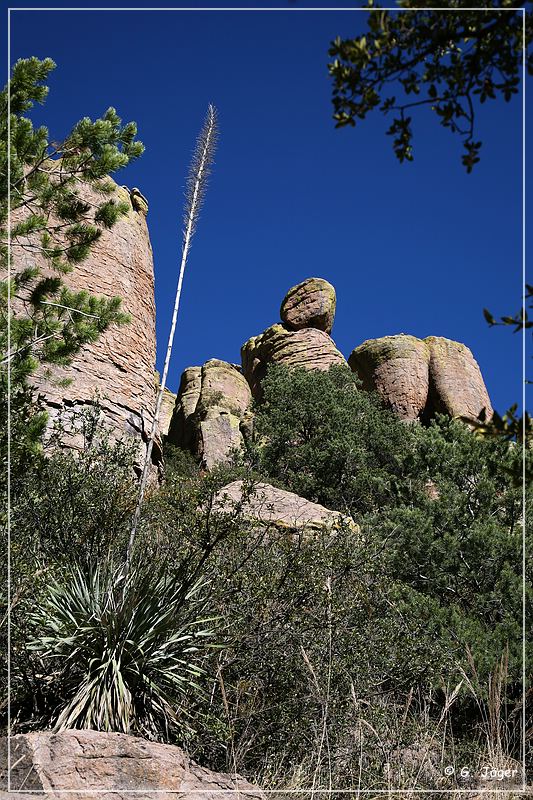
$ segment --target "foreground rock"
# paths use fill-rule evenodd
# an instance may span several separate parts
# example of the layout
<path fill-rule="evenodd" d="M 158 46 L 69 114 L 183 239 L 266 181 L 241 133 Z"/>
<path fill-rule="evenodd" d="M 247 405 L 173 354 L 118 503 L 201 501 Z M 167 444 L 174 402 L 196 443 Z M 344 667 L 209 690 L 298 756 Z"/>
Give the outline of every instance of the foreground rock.
<path fill-rule="evenodd" d="M 177 795 L 184 800 L 225 800 L 228 790 L 250 800 L 262 800 L 263 795 L 261 791 L 238 776 L 216 773 L 201 767 L 189 759 L 181 749 L 174 746 L 150 742 L 124 734 L 70 730 L 59 733 L 39 732 L 14 736 L 11 740 L 11 791 L 17 791 L 17 797 L 36 797 L 45 792 L 48 798 L 62 798 L 64 790 L 72 800 L 89 800 L 105 797 L 117 799 L 157 797 L 161 800 L 175 800 Z M 0 746 L 0 788 L 7 790 L 7 740 L 3 739 Z"/>
<path fill-rule="evenodd" d="M 302 328 L 315 328 L 331 334 L 334 319 L 336 306 L 336 293 L 334 287 L 326 280 L 319 278 L 309 278 L 289 290 L 282 303 L 280 313 L 281 320 L 292 330 L 298 330 Z"/>
<path fill-rule="evenodd" d="M 419 420 L 427 422 L 439 413 L 475 420 L 484 409 L 487 419 L 492 415 L 491 403 L 478 365 L 471 352 L 465 345 L 440 337 L 428 337 L 424 340 L 401 334 L 367 341 L 355 349 L 349 357 L 349 365 L 361 380 L 365 389 L 377 391 L 387 406 L 405 420 Z"/>
<path fill-rule="evenodd" d="M 257 398 L 261 398 L 261 382 L 265 376 L 269 363 L 277 363 L 292 367 L 301 367 L 311 370 L 327 370 L 334 365 L 345 365 L 346 361 L 328 334 L 315 328 L 304 328 L 293 332 L 279 323 L 272 326 L 259 335 L 248 340 L 241 349 L 241 353 L 243 373 L 249 383 L 253 396 Z"/>
<path fill-rule="evenodd" d="M 183 373 L 168 433 L 168 441 L 182 448 L 190 450 L 199 460 L 205 468 L 210 469 L 216 464 L 226 462 L 234 450 L 243 447 L 243 434 L 241 430 L 241 422 L 245 426 L 246 415 L 252 400 L 249 386 L 238 366 L 216 359 L 211 359 L 201 367 L 190 367 Z"/>
<path fill-rule="evenodd" d="M 241 480 L 236 480 L 221 489 L 214 498 L 214 511 L 232 513 L 238 508 L 244 519 L 291 532 L 311 532 L 325 529 L 336 530 L 346 527 L 355 532 L 360 529 L 351 518 L 307 500 L 294 493 L 278 488 L 266 483 L 258 483 L 248 486 Z"/>

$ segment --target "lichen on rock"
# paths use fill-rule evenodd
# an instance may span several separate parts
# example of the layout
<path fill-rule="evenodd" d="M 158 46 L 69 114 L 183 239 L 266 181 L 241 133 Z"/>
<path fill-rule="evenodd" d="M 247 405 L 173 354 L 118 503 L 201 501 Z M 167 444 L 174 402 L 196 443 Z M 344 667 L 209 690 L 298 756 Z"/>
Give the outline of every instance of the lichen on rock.
<path fill-rule="evenodd" d="M 265 377 L 267 368 L 270 363 L 282 364 L 291 367 L 302 367 L 306 369 L 327 370 L 332 366 L 346 364 L 344 358 L 329 335 L 323 331 L 313 328 L 305 328 L 295 331 L 288 330 L 284 325 L 275 324 L 259 335 L 248 340 L 241 349 L 241 353 L 243 373 L 248 381 L 254 397 L 261 398 L 261 381 Z"/>
<path fill-rule="evenodd" d="M 243 445 L 243 435 L 241 431 L 241 423 L 249 409 L 252 400 L 249 386 L 238 366 L 218 359 L 211 359 L 201 367 L 189 367 L 183 372 L 168 434 L 168 441 L 184 449 L 188 449 L 208 469 L 229 459 L 233 451 L 240 449 Z"/>
<path fill-rule="evenodd" d="M 335 315 L 336 305 L 336 295 L 335 288 L 327 281 L 321 278 L 308 278 L 288 291 L 281 305 L 280 314 L 281 320 L 292 330 L 298 330 L 304 328 L 315 328 L 331 334 Z"/>

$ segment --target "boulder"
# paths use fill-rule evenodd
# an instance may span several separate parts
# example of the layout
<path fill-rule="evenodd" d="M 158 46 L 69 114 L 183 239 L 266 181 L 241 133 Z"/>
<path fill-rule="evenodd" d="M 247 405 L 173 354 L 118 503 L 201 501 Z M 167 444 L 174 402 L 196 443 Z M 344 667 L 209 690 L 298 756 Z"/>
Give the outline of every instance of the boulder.
<path fill-rule="evenodd" d="M 248 384 L 241 371 L 240 366 L 216 359 L 211 359 L 202 366 L 201 381 L 201 389 L 198 404 L 198 409 L 202 415 L 214 407 L 222 409 L 238 417 L 242 416 L 251 404 L 251 396 Z"/>
<path fill-rule="evenodd" d="M 487 420 L 492 416 L 492 407 L 479 367 L 470 350 L 465 345 L 440 337 L 431 337 L 421 340 L 413 336 L 401 334 L 367 341 L 355 348 L 349 358 L 349 365 L 361 380 L 364 389 L 377 391 L 386 406 L 392 410 L 402 419 L 428 422 L 438 413 L 475 420 L 484 409 Z"/>
<path fill-rule="evenodd" d="M 326 280 L 319 278 L 309 278 L 289 290 L 282 303 L 280 311 L 281 320 L 292 330 L 298 330 L 304 328 L 315 328 L 331 334 L 334 319 L 336 306 L 336 293 L 334 287 Z"/>
<path fill-rule="evenodd" d="M 241 349 L 242 366 L 244 375 L 247 379 L 254 397 L 261 398 L 261 382 L 270 363 L 279 363 L 291 367 L 302 367 L 308 369 L 327 370 L 334 365 L 345 365 L 346 361 L 327 332 L 312 327 L 293 331 L 280 324 L 275 324 L 259 335 L 248 340 Z"/>
<path fill-rule="evenodd" d="M 92 730 L 69 730 L 58 733 L 36 732 L 11 737 L 11 764 L 10 789 L 17 792 L 18 797 L 44 797 L 59 800 L 67 790 L 70 800 L 95 800 L 106 797 L 122 800 L 157 796 L 161 800 L 174 800 L 178 796 L 184 800 L 224 800 L 230 791 L 250 800 L 262 800 L 264 796 L 260 790 L 240 777 L 211 771 L 196 764 L 179 747 L 152 742 L 124 734 L 100 732 Z M 0 788 L 7 790 L 7 738 L 0 742 Z"/>
<path fill-rule="evenodd" d="M 475 420 L 484 409 L 487 420 L 492 416 L 493 411 L 488 393 L 480 369 L 469 348 L 463 344 L 441 337 L 427 337 L 425 341 L 430 351 L 429 375 L 430 381 L 428 405 L 431 415 L 443 413 Z"/>
<path fill-rule="evenodd" d="M 350 367 L 358 376 L 362 382 L 364 389 L 377 391 L 386 406 L 395 412 L 403 420 L 416 420 L 422 418 L 428 398 L 430 349 L 427 344 L 413 336 L 401 334 L 366 341 L 353 350 L 348 360 Z"/>
<path fill-rule="evenodd" d="M 201 367 L 190 367 L 183 373 L 168 433 L 168 441 L 192 452 L 207 470 L 228 460 L 233 450 L 243 447 L 243 436 L 241 432 L 241 423 L 248 413 L 252 398 L 249 386 L 238 366 L 216 359 L 211 359 Z"/>
<path fill-rule="evenodd" d="M 300 532 L 305 531 L 310 533 L 314 531 L 328 529 L 333 531 L 346 526 L 355 533 L 360 530 L 351 518 L 307 500 L 294 493 L 278 488 L 266 483 L 245 484 L 243 480 L 236 480 L 222 488 L 215 497 L 213 510 L 224 513 L 232 513 L 238 505 L 244 519 L 266 526 L 284 530 Z"/>

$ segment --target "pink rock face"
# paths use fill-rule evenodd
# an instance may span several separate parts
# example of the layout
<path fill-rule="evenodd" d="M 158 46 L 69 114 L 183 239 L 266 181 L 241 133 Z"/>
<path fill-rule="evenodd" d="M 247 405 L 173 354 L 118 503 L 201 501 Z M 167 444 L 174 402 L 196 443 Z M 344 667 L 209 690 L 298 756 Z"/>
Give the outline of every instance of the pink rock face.
<path fill-rule="evenodd" d="M 251 396 L 248 384 L 240 369 L 232 364 L 216 359 L 211 359 L 203 365 L 201 373 L 201 388 L 199 400 L 199 406 L 204 412 L 215 406 L 226 410 L 230 413 L 240 417 L 248 408 L 251 403 Z"/>
<path fill-rule="evenodd" d="M 194 416 L 200 395 L 202 382 L 201 373 L 201 367 L 193 366 L 185 369 L 182 375 L 168 431 L 168 441 L 184 449 L 192 449 L 194 445 L 194 439 L 195 429 Z"/>
<path fill-rule="evenodd" d="M 241 422 L 250 406 L 252 398 L 249 386 L 238 366 L 216 359 L 211 359 L 201 367 L 189 367 L 183 373 L 168 434 L 168 440 L 173 444 L 191 451 L 208 470 L 219 463 L 224 463 L 230 459 L 233 451 L 242 447 L 243 439 L 240 428 Z"/>
<path fill-rule="evenodd" d="M 334 287 L 326 280 L 319 278 L 309 278 L 289 290 L 281 306 L 280 313 L 281 319 L 291 330 L 298 330 L 302 328 L 315 328 L 331 334 L 336 308 L 336 293 Z"/>
<path fill-rule="evenodd" d="M 257 523 L 262 526 L 273 527 L 284 530 L 312 533 L 314 531 L 327 529 L 333 531 L 344 527 L 358 534 L 360 530 L 352 518 L 305 499 L 294 493 L 278 488 L 266 483 L 259 483 L 247 488 L 242 480 L 236 480 L 219 490 L 214 500 L 213 511 L 220 513 L 233 513 L 237 503 L 244 519 Z"/>
<path fill-rule="evenodd" d="M 377 391 L 386 406 L 395 412 L 401 419 L 428 421 L 438 413 L 474 420 L 484 411 L 488 420 L 493 414 L 489 396 L 478 365 L 469 349 L 463 344 L 439 337 L 428 337 L 422 341 L 412 336 L 401 334 L 367 341 L 354 350 L 349 359 L 350 366 L 363 382 L 363 389 Z"/>
<path fill-rule="evenodd" d="M 346 361 L 329 335 L 321 330 L 310 328 L 292 331 L 277 323 L 269 328 L 257 337 L 253 337 L 244 344 L 241 350 L 243 373 L 248 381 L 254 397 L 259 398 L 261 394 L 261 382 L 270 363 L 279 363 L 291 367 L 301 367 L 311 370 L 327 370 L 334 365 L 345 365 Z"/>
<path fill-rule="evenodd" d="M 354 350 L 349 358 L 349 365 L 362 381 L 365 390 L 376 390 L 386 406 L 395 412 L 403 420 L 416 420 L 422 417 L 427 403 L 429 384 L 429 366 L 430 354 L 428 346 L 422 341 L 414 337 L 401 334 L 397 336 L 385 337 L 365 342 Z"/>
<path fill-rule="evenodd" d="M 88 730 L 69 730 L 60 733 L 40 732 L 14 736 L 11 740 L 11 762 L 10 789 L 17 792 L 17 797 L 45 796 L 57 800 L 67 796 L 76 800 L 94 800 L 105 797 L 121 800 L 156 797 L 162 800 L 174 800 L 177 796 L 185 800 L 224 800 L 238 793 L 248 800 L 261 800 L 265 797 L 260 790 L 239 777 L 210 771 L 195 763 L 178 747 L 146 741 L 129 735 Z M 0 742 L 0 787 L 7 790 L 7 739 Z M 34 794 L 20 795 L 25 790 Z"/>
<path fill-rule="evenodd" d="M 475 420 L 484 409 L 487 420 L 492 416 L 493 411 L 488 393 L 479 367 L 468 347 L 460 343 L 440 337 L 429 337 L 424 339 L 430 350 L 430 363 L 429 368 L 430 380 L 429 403 L 432 414 L 441 413 Z"/>
<path fill-rule="evenodd" d="M 121 326 L 112 326 L 93 344 L 86 345 L 68 367 L 53 367 L 51 379 L 42 368 L 37 374 L 35 384 L 38 395 L 53 420 L 63 409 L 76 410 L 94 402 L 95 391 L 99 396 L 106 423 L 118 434 L 127 433 L 140 440 L 145 439 L 150 429 L 155 403 L 154 369 L 155 365 L 155 314 L 154 281 L 152 252 L 145 215 L 132 209 L 109 230 L 105 229 L 86 259 L 65 276 L 65 283 L 74 290 L 86 290 L 93 295 L 122 298 L 122 310 L 131 315 L 131 323 Z M 35 258 L 26 252 L 13 248 L 13 269 L 18 271 L 35 262 Z M 84 198 L 94 203 L 102 200 L 91 187 L 85 186 L 82 192 Z M 114 193 L 117 200 L 130 202 L 128 190 L 117 186 Z M 69 387 L 57 386 L 57 380 L 71 378 Z M 75 447 L 79 444 L 74 435 L 68 445 Z"/>

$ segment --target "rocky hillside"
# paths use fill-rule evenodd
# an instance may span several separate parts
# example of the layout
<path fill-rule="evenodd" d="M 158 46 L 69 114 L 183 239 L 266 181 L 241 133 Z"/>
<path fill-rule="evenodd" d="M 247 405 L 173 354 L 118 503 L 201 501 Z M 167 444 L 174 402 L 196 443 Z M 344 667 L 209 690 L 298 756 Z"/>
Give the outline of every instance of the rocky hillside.
<path fill-rule="evenodd" d="M 253 423 L 252 400 L 261 400 L 261 384 L 270 363 L 315 370 L 327 370 L 330 366 L 348 364 L 361 380 L 363 389 L 377 391 L 385 404 L 403 420 L 427 423 L 437 413 L 474 419 L 484 410 L 488 418 L 493 413 L 482 375 L 470 350 L 463 344 L 434 336 L 421 340 L 403 333 L 363 342 L 355 347 L 347 360 L 331 338 L 337 299 L 333 285 L 321 278 L 308 278 L 288 291 L 280 307 L 280 321 L 246 341 L 241 349 L 241 364 L 233 364 L 214 358 L 199 366 L 187 367 L 182 374 L 177 397 L 166 391 L 159 431 L 173 444 L 190 451 L 206 469 L 222 462 L 251 434 Z M 75 411 L 99 401 L 109 427 L 119 435 L 126 433 L 139 441 L 139 463 L 141 461 L 155 403 L 155 312 L 153 258 L 146 220 L 146 209 L 131 201 L 131 212 L 98 240 L 87 259 L 65 278 L 70 287 L 109 297 L 120 296 L 131 319 L 130 324 L 108 330 L 95 344 L 87 345 L 68 368 L 58 368 L 52 377 L 42 370 L 37 376 L 37 394 L 53 422 L 59 415 L 71 421 Z M 73 425 L 63 439 L 66 446 L 79 447 L 79 432 Z M 24 269 L 28 256 L 23 249 L 15 261 L 15 268 Z M 117 199 L 131 199 L 127 188 L 116 186 Z M 153 457 L 157 463 L 162 456 L 158 441 Z M 84 187 L 85 199 L 95 201 L 90 188 Z"/>

